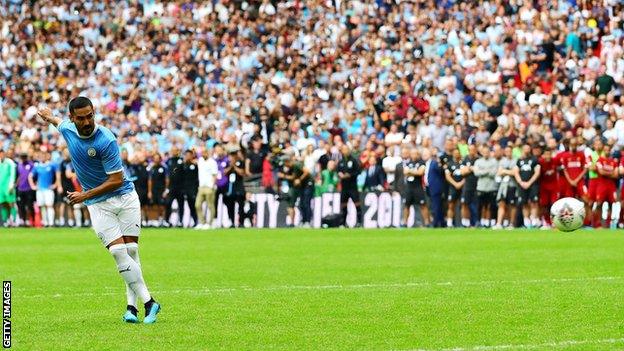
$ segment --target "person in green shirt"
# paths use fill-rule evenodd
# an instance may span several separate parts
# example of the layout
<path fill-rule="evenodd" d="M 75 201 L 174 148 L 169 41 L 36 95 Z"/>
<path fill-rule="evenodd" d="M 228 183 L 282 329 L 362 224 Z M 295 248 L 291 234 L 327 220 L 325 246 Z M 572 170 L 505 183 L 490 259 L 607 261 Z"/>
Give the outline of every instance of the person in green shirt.
<path fill-rule="evenodd" d="M 597 92 L 596 92 L 598 96 L 601 95 L 606 95 L 612 90 L 616 83 L 613 77 L 606 73 L 606 72 L 605 68 L 602 68 L 602 74 L 598 77 L 596 78 Z"/>
<path fill-rule="evenodd" d="M 16 200 L 16 192 L 15 185 L 17 164 L 11 159 L 5 156 L 5 151 L 0 148 L 0 219 L 4 224 L 12 224 L 8 221 L 14 204 Z"/>
<path fill-rule="evenodd" d="M 327 168 L 321 172 L 320 184 L 318 187 L 317 195 L 321 195 L 325 193 L 331 193 L 336 191 L 337 186 L 339 179 L 336 170 L 336 164 L 334 160 L 329 160 L 327 164 Z"/>

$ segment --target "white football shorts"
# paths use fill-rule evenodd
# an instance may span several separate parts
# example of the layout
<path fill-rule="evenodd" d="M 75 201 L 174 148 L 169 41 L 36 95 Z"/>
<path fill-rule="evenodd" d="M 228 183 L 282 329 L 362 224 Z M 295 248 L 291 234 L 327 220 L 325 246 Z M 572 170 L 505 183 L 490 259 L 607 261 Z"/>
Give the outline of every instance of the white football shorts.
<path fill-rule="evenodd" d="M 55 195 L 55 194 L 54 190 L 48 189 L 44 190 L 37 190 L 36 193 L 36 202 L 39 207 L 41 207 L 45 206 L 49 207 L 54 205 Z"/>
<path fill-rule="evenodd" d="M 98 237 L 102 242 L 104 246 L 107 246 L 113 241 L 123 236 L 139 236 L 141 225 L 141 211 L 139 198 L 135 190 L 126 194 L 111 197 L 103 201 L 87 206 L 91 217 L 92 226 Z"/>

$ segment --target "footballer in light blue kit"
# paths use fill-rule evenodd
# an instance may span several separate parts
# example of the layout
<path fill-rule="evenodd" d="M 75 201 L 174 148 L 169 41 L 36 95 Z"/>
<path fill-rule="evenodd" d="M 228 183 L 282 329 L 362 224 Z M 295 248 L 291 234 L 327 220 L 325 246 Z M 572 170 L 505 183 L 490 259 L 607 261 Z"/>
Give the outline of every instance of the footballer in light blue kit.
<path fill-rule="evenodd" d="M 145 313 L 144 323 L 154 323 L 161 307 L 150 294 L 143 277 L 138 252 L 138 244 L 141 222 L 140 202 L 132 182 L 125 176 L 116 137 L 108 128 L 96 124 L 94 118 L 94 109 L 92 103 L 88 98 L 80 96 L 71 100 L 69 106 L 70 119 L 62 119 L 53 115 L 48 107 L 41 108 L 38 112 L 39 117 L 57 127 L 66 141 L 71 158 L 72 166 L 83 189 L 82 192 L 68 192 L 67 197 L 71 205 L 84 202 L 89 210 L 93 228 L 105 247 L 109 250 L 116 262 L 118 270 L 126 284 L 127 308 L 122 320 L 129 323 L 138 323 L 137 297 L 144 301 Z"/>

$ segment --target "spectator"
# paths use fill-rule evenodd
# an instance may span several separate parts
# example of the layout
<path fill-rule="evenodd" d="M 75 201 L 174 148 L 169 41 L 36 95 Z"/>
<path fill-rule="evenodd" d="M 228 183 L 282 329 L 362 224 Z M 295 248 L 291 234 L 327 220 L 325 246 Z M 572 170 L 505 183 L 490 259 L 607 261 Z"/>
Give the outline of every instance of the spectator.
<path fill-rule="evenodd" d="M 423 176 L 425 176 L 426 166 L 418 150 L 415 149 L 410 151 L 410 158 L 403 170 L 405 182 L 405 192 L 403 196 L 404 202 L 404 213 L 403 222 L 405 226 L 407 226 L 411 208 L 413 205 L 415 213 L 418 208 L 423 226 L 428 226 L 430 222 L 429 208 L 427 207 Z"/>
<path fill-rule="evenodd" d="M 55 180 L 56 169 L 55 165 L 51 162 L 51 158 L 50 153 L 40 152 L 36 154 L 36 160 L 39 161 L 35 165 L 29 177 L 29 181 L 31 188 L 36 189 L 36 202 L 41 211 L 41 216 L 42 224 L 47 227 L 55 226 L 54 220 L 55 218 L 54 201 L 55 197 L 54 190 L 56 186 Z"/>
<path fill-rule="evenodd" d="M 215 200 L 216 190 L 216 184 L 217 176 L 219 173 L 217 162 L 209 150 L 209 149 L 204 148 L 200 156 L 197 161 L 199 183 L 199 187 L 197 197 L 195 204 L 196 211 L 198 215 L 198 224 L 197 229 L 207 229 L 215 227 L 214 219 L 216 214 Z M 203 207 L 204 203 L 206 203 L 208 211 L 208 217 L 206 218 L 205 211 Z"/>
<path fill-rule="evenodd" d="M 194 151 L 190 150 L 186 150 L 184 156 L 184 164 L 182 170 L 183 183 L 182 184 L 184 200 L 183 202 L 177 205 L 181 207 L 188 205 L 193 222 L 193 226 L 199 225 L 197 212 L 195 207 L 199 185 L 199 175 Z M 181 222 L 183 217 L 179 217 Z"/>
<path fill-rule="evenodd" d="M 151 225 L 155 225 L 162 226 L 167 224 L 168 219 L 163 218 L 170 181 L 168 167 L 162 161 L 160 154 L 157 151 L 153 156 L 152 162 L 148 169 L 149 173 L 148 178 L 148 189 L 147 194 L 149 203 L 152 207 L 154 212 L 158 214 L 158 219 L 151 223 Z M 148 219 L 148 226 L 150 223 Z"/>
<path fill-rule="evenodd" d="M 386 181 L 386 177 L 383 168 L 377 164 L 377 156 L 371 156 L 368 161 L 368 167 L 366 170 L 366 176 L 364 184 L 364 189 L 368 191 L 380 191 L 384 190 L 384 186 Z"/>
<path fill-rule="evenodd" d="M 516 213 L 516 185 L 514 168 L 516 163 L 512 156 L 512 148 L 508 145 L 504 150 L 504 156 L 499 160 L 496 180 L 499 184 L 496 199 L 498 205 L 497 218 L 497 222 L 493 229 L 501 229 L 505 227 L 513 229 L 515 225 Z"/>
<path fill-rule="evenodd" d="M 447 202 L 448 200 L 447 215 L 447 227 L 454 227 L 456 209 L 459 199 L 461 198 L 462 190 L 465 180 L 461 172 L 461 155 L 458 149 L 454 149 L 452 152 L 452 158 L 448 160 L 445 172 L 445 178 L 449 185 Z"/>
<path fill-rule="evenodd" d="M 243 225 L 242 220 L 244 213 L 245 190 L 243 181 L 245 174 L 243 157 L 241 149 L 236 148 L 229 151 L 229 165 L 225 170 L 228 180 L 224 201 L 226 205 L 228 216 L 230 223 L 230 228 L 234 227 L 238 228 Z"/>
<path fill-rule="evenodd" d="M 468 149 L 468 154 L 462 162 L 461 173 L 465 180 L 464 186 L 462 190 L 461 202 L 462 206 L 462 226 L 467 227 L 476 225 L 478 216 L 477 182 L 478 180 L 474 172 L 474 165 L 477 159 L 478 153 L 476 145 L 470 145 Z"/>
<path fill-rule="evenodd" d="M 174 226 L 171 220 L 173 202 L 176 200 L 178 212 L 178 217 L 177 226 L 182 227 L 182 218 L 184 218 L 185 207 L 184 205 L 185 199 L 184 192 L 184 188 L 180 186 L 185 183 L 184 174 L 185 159 L 181 157 L 180 148 L 174 147 L 171 150 L 171 157 L 165 162 L 168 170 L 168 186 L 166 190 L 167 196 L 166 205 L 165 220 L 169 226 Z"/>
<path fill-rule="evenodd" d="M 517 162 L 514 171 L 514 175 L 518 185 L 518 204 L 521 206 L 524 219 L 524 223 L 525 227 L 530 228 L 539 226 L 538 211 L 538 201 L 539 187 L 536 182 L 540 174 L 540 166 L 537 159 L 531 155 L 531 147 L 525 144 L 522 149 L 522 156 Z"/>
<path fill-rule="evenodd" d="M 34 169 L 34 162 L 29 159 L 27 153 L 22 153 L 17 167 L 17 201 L 20 220 L 19 224 L 27 226 L 32 226 L 35 212 L 34 209 L 35 196 L 35 191 L 30 182 L 30 175 Z"/>
<path fill-rule="evenodd" d="M 431 204 L 431 213 L 433 221 L 432 226 L 438 228 L 444 226 L 444 217 L 442 205 L 442 196 L 444 179 L 442 174 L 442 170 L 437 159 L 432 156 L 432 152 L 428 149 L 423 149 L 423 160 L 425 164 L 425 171 L 423 179 L 426 193 Z"/>
<path fill-rule="evenodd" d="M 494 181 L 498 170 L 498 162 L 495 158 L 491 157 L 491 152 L 488 146 L 484 146 L 481 150 L 482 157 L 476 160 L 472 171 L 477 178 L 477 194 L 479 210 L 481 220 L 480 225 L 483 227 L 489 227 L 494 224 L 491 221 L 493 216 L 492 211 L 494 204 L 497 188 L 498 190 L 498 184 Z"/>
<path fill-rule="evenodd" d="M 361 166 L 359 162 L 351 153 L 349 146 L 343 144 L 340 151 L 342 156 L 337 168 L 340 181 L 341 189 L 340 201 L 341 205 L 342 225 L 346 226 L 347 212 L 347 206 L 349 200 L 353 201 L 356 209 L 356 226 L 361 226 L 362 220 L 362 214 L 359 191 L 357 185 L 357 177 L 361 171 Z"/>

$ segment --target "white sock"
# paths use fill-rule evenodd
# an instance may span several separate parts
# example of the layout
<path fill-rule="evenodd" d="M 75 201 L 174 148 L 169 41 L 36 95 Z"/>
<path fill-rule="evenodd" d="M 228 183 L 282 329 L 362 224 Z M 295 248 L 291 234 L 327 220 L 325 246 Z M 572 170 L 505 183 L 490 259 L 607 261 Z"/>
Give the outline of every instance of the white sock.
<path fill-rule="evenodd" d="M 528 227 L 531 223 L 530 219 L 528 217 L 524 217 L 524 225 Z"/>
<path fill-rule="evenodd" d="M 82 223 L 82 212 L 79 206 L 80 205 L 74 205 L 73 210 L 74 211 L 75 223 L 76 227 L 80 227 Z"/>
<path fill-rule="evenodd" d="M 453 225 L 453 220 L 451 218 L 447 218 L 447 227 L 452 227 Z"/>
<path fill-rule="evenodd" d="M 129 256 L 140 266 L 140 262 L 138 252 L 138 243 L 126 243 L 126 248 Z M 126 284 L 126 290 L 128 305 L 135 306 L 136 308 L 137 297 L 136 293 Z"/>
<path fill-rule="evenodd" d="M 463 226 L 467 226 L 466 227 L 470 225 L 470 220 L 465 218 L 462 218 L 461 222 Z"/>
<path fill-rule="evenodd" d="M 41 223 L 43 226 L 47 226 L 48 224 L 47 209 L 45 206 L 41 206 L 43 207 L 40 207 L 40 211 Z"/>
<path fill-rule="evenodd" d="M 53 207 L 48 207 L 46 213 L 47 211 L 47 216 L 48 220 L 47 221 L 50 226 L 54 225 L 55 221 L 54 222 L 55 215 L 55 211 Z"/>
<path fill-rule="evenodd" d="M 116 262 L 118 270 L 126 283 L 134 293 L 142 299 L 145 304 L 147 302 L 152 298 L 145 284 L 139 264 L 129 255 L 126 244 L 115 244 L 110 247 L 109 250 Z"/>
<path fill-rule="evenodd" d="M 603 202 L 601 210 L 602 211 L 601 216 L 602 220 L 607 220 L 609 213 L 609 203 L 605 202 Z"/>
<path fill-rule="evenodd" d="M 611 217 L 612 221 L 619 221 L 620 214 L 621 210 L 621 206 L 620 202 L 614 202 L 612 205 L 612 210 Z"/>

